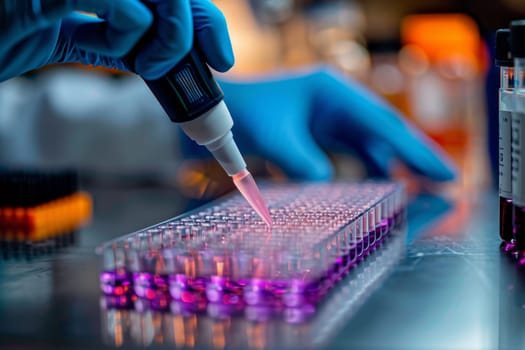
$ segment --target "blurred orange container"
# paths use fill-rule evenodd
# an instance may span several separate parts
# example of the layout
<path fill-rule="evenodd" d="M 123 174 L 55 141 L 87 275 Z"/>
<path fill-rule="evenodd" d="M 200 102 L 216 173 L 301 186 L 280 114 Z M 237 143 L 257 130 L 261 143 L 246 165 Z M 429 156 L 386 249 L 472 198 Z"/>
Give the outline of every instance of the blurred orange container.
<path fill-rule="evenodd" d="M 92 213 L 92 201 L 90 195 L 84 192 L 78 192 L 71 195 L 61 198 L 30 208 L 0 208 L 0 239 L 11 241 L 31 241 L 35 242 L 54 238 L 60 235 L 71 232 L 85 225 L 91 217 Z"/>
<path fill-rule="evenodd" d="M 484 96 L 483 81 L 483 73 L 488 63 L 488 55 L 477 25 L 472 18 L 464 14 L 423 14 L 407 16 L 403 19 L 401 29 L 401 38 L 404 46 L 400 54 L 400 65 L 408 76 L 408 85 L 409 115 L 420 128 L 445 149 L 459 167 L 463 187 L 475 187 L 485 181 L 483 168 L 487 166 L 484 153 L 486 118 L 483 101 Z"/>

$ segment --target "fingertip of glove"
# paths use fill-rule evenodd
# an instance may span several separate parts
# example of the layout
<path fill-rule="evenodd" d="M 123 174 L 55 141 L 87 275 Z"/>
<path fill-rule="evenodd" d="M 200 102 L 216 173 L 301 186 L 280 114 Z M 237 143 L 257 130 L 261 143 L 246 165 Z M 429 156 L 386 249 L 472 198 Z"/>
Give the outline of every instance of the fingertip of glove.
<path fill-rule="evenodd" d="M 206 62 L 215 70 L 219 72 L 226 72 L 234 65 L 235 59 L 230 39 L 227 32 L 219 33 L 214 32 L 209 28 L 205 28 L 197 32 L 197 37 L 198 43 L 206 59 Z"/>
<path fill-rule="evenodd" d="M 435 168 L 435 174 L 434 179 L 443 182 L 452 181 L 456 179 L 459 173 L 459 169 L 453 160 L 449 156 L 446 152 L 439 148 L 434 150 L 434 154 L 438 159 Z"/>
<path fill-rule="evenodd" d="M 210 2 L 200 0 L 192 3 L 194 25 L 197 35 L 197 39 L 209 65 L 218 72 L 225 72 L 233 66 L 235 61 L 226 19 L 224 15 L 217 6 Z"/>
<path fill-rule="evenodd" d="M 432 175 L 431 178 L 437 181 L 444 182 L 452 181 L 456 179 L 458 174 L 458 170 L 456 166 L 452 163 L 447 163 L 449 164 L 444 164 L 437 169 L 436 170 Z"/>
<path fill-rule="evenodd" d="M 135 4 L 135 8 L 133 9 L 134 15 L 135 20 L 138 22 L 143 29 L 144 32 L 152 25 L 154 20 L 154 16 L 152 12 L 143 4 L 139 2 Z"/>
<path fill-rule="evenodd" d="M 456 179 L 459 173 L 457 166 L 446 155 L 442 154 L 439 155 L 435 154 L 432 160 L 418 164 L 417 167 L 410 166 L 415 172 L 426 177 L 431 180 L 439 182 L 447 182 L 452 181 Z"/>
<path fill-rule="evenodd" d="M 207 61 L 213 69 L 219 72 L 223 73 L 227 71 L 232 68 L 235 62 L 234 56 L 232 51 L 230 49 L 230 52 L 223 52 L 221 56 L 216 56 L 212 59 Z"/>
<path fill-rule="evenodd" d="M 125 56 L 137 43 L 140 39 L 148 30 L 154 22 L 154 16 L 150 9 L 139 1 L 127 1 L 125 2 L 117 2 L 112 6 L 108 4 L 101 8 L 101 11 L 105 10 L 109 12 L 106 19 L 107 28 L 105 32 L 107 36 L 106 40 L 112 44 L 112 54 L 117 57 Z M 93 5 L 95 9 L 99 2 Z"/>

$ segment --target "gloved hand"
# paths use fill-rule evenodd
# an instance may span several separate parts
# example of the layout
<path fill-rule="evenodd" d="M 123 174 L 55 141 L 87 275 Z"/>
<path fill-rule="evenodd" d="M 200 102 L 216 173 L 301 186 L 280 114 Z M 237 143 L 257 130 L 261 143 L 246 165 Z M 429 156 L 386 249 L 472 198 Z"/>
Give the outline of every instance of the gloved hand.
<path fill-rule="evenodd" d="M 78 62 L 126 70 L 127 68 L 122 59 L 135 47 L 141 38 L 148 30 L 152 31 L 152 39 L 140 47 L 132 64 L 136 73 L 147 79 L 156 79 L 168 72 L 192 47 L 194 33 L 210 66 L 219 71 L 227 71 L 233 64 L 233 54 L 224 16 L 209 0 L 145 0 L 146 6 L 139 0 L 0 0 L 0 82 L 36 68 L 53 63 Z M 82 11 L 97 14 L 99 18 L 79 13 L 74 11 Z"/>
<path fill-rule="evenodd" d="M 260 81 L 231 82 L 225 81 L 221 83 L 227 102 L 235 123 L 233 130 L 236 141 L 240 149 L 245 155 L 256 154 L 274 163 L 292 178 L 308 180 L 329 179 L 333 174 L 332 164 L 324 151 L 347 152 L 358 153 L 373 175 L 388 175 L 392 161 L 396 159 L 402 161 L 415 173 L 438 181 L 452 180 L 455 175 L 454 167 L 437 145 L 402 118 L 396 110 L 358 84 L 345 78 L 337 71 L 318 67 L 311 71 L 277 76 Z"/>

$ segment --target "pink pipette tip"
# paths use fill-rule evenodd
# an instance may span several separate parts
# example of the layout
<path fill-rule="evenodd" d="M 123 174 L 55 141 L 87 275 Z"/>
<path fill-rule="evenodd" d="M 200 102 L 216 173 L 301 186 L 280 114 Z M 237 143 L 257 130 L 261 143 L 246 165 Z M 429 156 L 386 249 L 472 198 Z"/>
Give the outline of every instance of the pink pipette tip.
<path fill-rule="evenodd" d="M 260 192 L 252 176 L 248 170 L 244 169 L 238 173 L 233 175 L 232 178 L 235 185 L 242 195 L 261 218 L 267 225 L 271 229 L 272 225 L 272 221 L 269 212 Z"/>

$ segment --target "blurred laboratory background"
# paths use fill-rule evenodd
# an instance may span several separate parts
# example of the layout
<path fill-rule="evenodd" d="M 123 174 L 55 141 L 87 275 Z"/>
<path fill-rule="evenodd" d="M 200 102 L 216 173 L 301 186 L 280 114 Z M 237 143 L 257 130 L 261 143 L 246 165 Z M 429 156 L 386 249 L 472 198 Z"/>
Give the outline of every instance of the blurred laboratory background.
<path fill-rule="evenodd" d="M 405 182 L 409 191 L 407 244 L 398 244 L 403 250 L 386 251 L 390 262 L 368 263 L 358 279 L 328 298 L 328 312 L 310 328 L 304 328 L 304 343 L 320 334 L 318 327 L 332 328 L 333 315 L 350 311 L 335 333 L 325 333 L 334 346 L 379 349 L 390 343 L 395 349 L 458 348 L 510 348 L 523 343 L 524 272 L 498 252 L 497 204 L 498 99 L 499 75 L 493 62 L 495 30 L 508 26 L 511 20 L 525 17 L 525 0 L 212 0 L 226 15 L 236 59 L 233 69 L 217 76 L 221 79 L 262 79 L 279 73 L 319 65 L 329 65 L 383 97 L 445 150 L 458 168 L 457 180 L 449 183 L 433 183 L 417 177 L 400 164 L 392 170 L 392 176 Z M 43 68 L 0 83 L 0 169 L 19 169 L 43 173 L 67 171 L 91 197 L 80 202 L 77 221 L 84 226 L 58 255 L 36 254 L 27 259 L 18 256 L 0 261 L 0 347 L 5 349 L 94 348 L 101 342 L 121 347 L 123 326 L 131 324 L 119 310 L 107 312 L 99 304 L 99 267 L 95 249 L 100 243 L 174 217 L 233 189 L 233 185 L 213 159 L 189 152 L 187 137 L 170 121 L 141 78 L 128 73 L 97 67 L 69 64 Z M 146 329 L 169 325 L 166 337 L 149 334 L 140 327 L 134 330 L 142 335 L 139 345 L 170 344 L 170 331 L 183 335 L 181 347 L 192 348 L 197 320 L 188 316 L 182 324 L 176 317 L 162 324 L 163 315 L 151 316 L 147 313 L 132 321 Z M 264 337 L 290 327 L 290 344 L 302 336 L 291 325 L 250 323 L 244 334 L 255 340 L 249 346 L 260 350 L 273 344 Z M 339 180 L 370 178 L 367 168 L 356 156 L 330 153 Z M 250 170 L 259 179 L 287 180 L 282 170 L 255 155 L 245 154 Z M 213 322 L 213 348 L 225 348 L 221 330 Z M 368 303 L 361 309 L 348 301 L 354 297 Z M 72 185 L 71 194 L 79 190 Z"/>
<path fill-rule="evenodd" d="M 525 16 L 525 3 L 516 0 L 488 1 L 451 1 L 323 0 L 216 0 L 228 20 L 236 59 L 235 67 L 223 78 L 260 77 L 276 72 L 319 64 L 328 64 L 336 67 L 349 77 L 360 82 L 387 100 L 445 149 L 458 166 L 460 176 L 453 190 L 473 190 L 494 185 L 496 142 L 496 79 L 491 58 L 492 34 L 498 28 L 507 26 L 510 20 Z M 69 65 L 49 67 L 0 84 L 0 164 L 9 167 L 77 168 L 85 181 L 115 185 L 157 183 L 179 186 L 187 196 L 208 199 L 230 189 L 213 162 L 189 160 L 181 150 L 177 128 L 172 128 L 160 107 L 140 79 L 134 76 L 105 69 Z M 335 154 L 333 158 L 337 165 L 337 174 L 342 177 L 362 177 L 367 175 L 355 160 Z M 259 159 L 249 159 L 250 166 L 258 175 L 281 177 L 279 170 Z M 404 176 L 403 168 L 395 173 Z"/>

